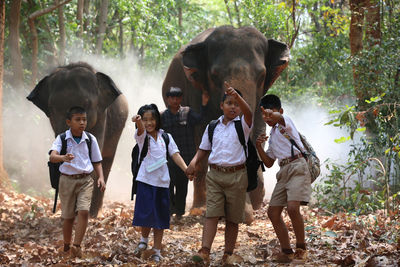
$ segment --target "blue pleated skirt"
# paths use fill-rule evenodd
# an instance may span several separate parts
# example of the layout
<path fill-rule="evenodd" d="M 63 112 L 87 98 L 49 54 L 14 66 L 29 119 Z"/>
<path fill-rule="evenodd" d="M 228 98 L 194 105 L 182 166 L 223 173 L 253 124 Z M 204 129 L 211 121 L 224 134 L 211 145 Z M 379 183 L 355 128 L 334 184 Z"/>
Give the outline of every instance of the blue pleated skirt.
<path fill-rule="evenodd" d="M 169 188 L 165 188 L 153 186 L 148 184 L 137 181 L 137 190 L 135 202 L 134 215 L 132 225 L 137 226 L 147 227 L 159 229 L 169 229 L 170 225 L 170 217 Z"/>

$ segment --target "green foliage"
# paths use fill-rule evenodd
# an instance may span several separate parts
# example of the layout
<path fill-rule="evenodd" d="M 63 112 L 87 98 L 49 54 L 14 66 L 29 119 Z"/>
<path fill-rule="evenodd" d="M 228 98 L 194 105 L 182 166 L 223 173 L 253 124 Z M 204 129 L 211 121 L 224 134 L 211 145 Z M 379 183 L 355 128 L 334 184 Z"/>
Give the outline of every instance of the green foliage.
<path fill-rule="evenodd" d="M 330 172 L 320 185 L 315 186 L 318 205 L 335 212 L 341 209 L 363 213 L 383 208 L 388 208 L 392 198 L 396 197 L 400 187 L 400 139 L 399 126 L 400 104 L 394 103 L 387 103 L 388 99 L 383 94 L 365 101 L 369 107 L 366 111 L 358 112 L 355 106 L 347 106 L 341 110 L 334 110 L 330 113 L 335 117 L 327 124 L 348 129 L 351 136 L 335 140 L 339 143 L 355 138 L 355 132 L 359 131 L 358 141 L 353 144 L 346 164 L 339 164 L 333 163 L 327 164 L 327 168 Z"/>
<path fill-rule="evenodd" d="M 358 214 L 367 214 L 383 208 L 385 203 L 387 194 L 385 184 L 384 176 L 380 175 L 374 176 L 370 174 L 366 174 L 365 170 L 371 167 L 368 162 L 360 161 L 359 156 L 344 164 L 340 164 L 332 162 L 328 162 L 326 166 L 330 173 L 320 183 L 315 185 L 314 190 L 317 202 L 317 206 L 333 213 L 342 212 L 350 212 Z M 357 176 L 358 179 L 354 180 L 353 176 Z M 373 188 L 371 191 L 371 185 Z"/>

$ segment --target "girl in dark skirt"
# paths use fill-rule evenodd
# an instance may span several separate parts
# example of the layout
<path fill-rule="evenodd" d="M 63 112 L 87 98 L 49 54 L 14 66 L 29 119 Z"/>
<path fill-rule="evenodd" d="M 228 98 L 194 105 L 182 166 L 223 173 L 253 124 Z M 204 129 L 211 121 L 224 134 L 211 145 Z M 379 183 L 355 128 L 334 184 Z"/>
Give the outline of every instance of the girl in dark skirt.
<path fill-rule="evenodd" d="M 142 252 L 147 249 L 148 243 L 148 237 L 152 227 L 154 234 L 154 242 L 153 249 L 154 253 L 151 257 L 154 261 L 158 262 L 162 259 L 160 253 L 163 234 L 164 229 L 169 229 L 169 222 L 170 218 L 169 211 L 169 189 L 170 179 L 167 164 L 166 152 L 184 172 L 187 167 L 179 152 L 175 142 L 170 134 L 168 134 L 169 143 L 167 149 L 165 140 L 162 136 L 164 131 L 160 128 L 160 114 L 155 104 L 143 105 L 132 119 L 136 124 L 137 129 L 135 134 L 135 138 L 141 152 L 147 137 L 148 151 L 140 166 L 136 179 L 137 183 L 137 189 L 134 212 L 133 226 L 141 226 L 141 238 L 134 252 L 135 256 L 140 256 Z"/>

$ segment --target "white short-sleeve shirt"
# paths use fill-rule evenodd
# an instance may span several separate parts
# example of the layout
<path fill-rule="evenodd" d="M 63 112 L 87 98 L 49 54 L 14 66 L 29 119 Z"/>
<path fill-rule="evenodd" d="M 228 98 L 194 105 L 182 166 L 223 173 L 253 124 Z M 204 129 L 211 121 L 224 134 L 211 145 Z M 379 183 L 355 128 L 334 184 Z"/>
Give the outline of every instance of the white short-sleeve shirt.
<path fill-rule="evenodd" d="M 222 123 L 224 116 L 222 116 L 218 118 L 219 122 L 216 127 L 214 131 L 213 137 L 212 144 L 210 143 L 208 135 L 208 126 L 207 126 L 203 135 L 201 143 L 199 148 L 203 150 L 211 150 L 211 152 L 208 159 L 208 163 L 226 167 L 239 165 L 245 163 L 246 159 L 245 153 L 242 145 L 241 144 L 236 130 L 234 120 L 240 120 L 242 125 L 246 143 L 247 143 L 252 127 L 249 127 L 245 121 L 244 116 L 238 117 L 230 121 L 225 125 Z"/>
<path fill-rule="evenodd" d="M 145 131 L 139 137 L 137 134 L 137 129 L 135 133 L 135 138 L 137 143 L 139 147 L 139 155 L 143 148 L 144 142 L 146 137 L 149 138 L 148 146 L 148 152 L 143 161 L 139 169 L 138 174 L 136 180 L 153 186 L 161 187 L 165 188 L 169 188 L 170 182 L 170 178 L 167 164 L 166 153 L 166 145 L 162 136 L 163 130 L 159 129 L 157 136 L 157 141 L 150 135 Z M 168 134 L 169 138 L 168 152 L 170 156 L 171 156 L 179 151 L 177 146 L 174 140 L 170 134 Z M 163 163 L 157 168 L 152 170 L 152 168 L 156 162 Z"/>
<path fill-rule="evenodd" d="M 276 159 L 280 160 L 291 157 L 291 149 L 292 145 L 290 141 L 283 134 L 284 131 L 293 139 L 300 148 L 304 151 L 304 147 L 302 143 L 298 132 L 294 124 L 288 116 L 284 115 L 283 116 L 285 122 L 285 126 L 278 124 L 272 127 L 268 141 L 268 148 L 266 154 L 271 158 L 275 160 Z M 301 152 L 294 146 L 293 147 L 294 156 Z"/>
<path fill-rule="evenodd" d="M 96 137 L 88 132 L 83 132 L 82 137 L 79 143 L 74 140 L 70 129 L 65 132 L 67 144 L 66 153 L 70 153 L 74 155 L 74 159 L 70 162 L 63 162 L 59 168 L 60 172 L 68 175 L 72 175 L 86 173 L 90 173 L 94 170 L 92 163 L 102 162 L 102 158 L 98 143 Z M 59 134 L 51 146 L 50 153 L 54 150 L 60 153 L 62 146 L 62 142 Z M 91 161 L 89 155 L 88 146 L 86 142 L 89 138 L 87 134 L 91 135 Z"/>

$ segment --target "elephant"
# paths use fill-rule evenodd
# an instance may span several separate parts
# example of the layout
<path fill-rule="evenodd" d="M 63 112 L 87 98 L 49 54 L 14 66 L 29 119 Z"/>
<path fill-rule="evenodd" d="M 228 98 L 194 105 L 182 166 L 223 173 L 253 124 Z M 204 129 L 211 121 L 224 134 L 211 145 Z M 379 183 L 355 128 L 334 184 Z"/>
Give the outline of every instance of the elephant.
<path fill-rule="evenodd" d="M 107 181 L 114 158 L 117 146 L 128 115 L 128 104 L 126 98 L 117 87 L 111 78 L 105 74 L 94 70 L 92 66 L 84 62 L 78 62 L 63 66 L 57 67 L 52 73 L 42 79 L 26 98 L 32 102 L 44 112 L 49 119 L 53 130 L 56 136 L 61 133 L 67 130 L 66 119 L 66 114 L 69 109 L 74 106 L 80 106 L 86 109 L 87 115 L 87 125 L 86 130 L 94 135 L 97 139 L 102 155 L 102 166 L 105 182 Z M 91 202 L 90 217 L 97 217 L 99 210 L 101 209 L 104 195 L 95 185 Z"/>
<path fill-rule="evenodd" d="M 200 110 L 202 92 L 206 90 L 210 97 L 205 121 L 210 121 L 217 118 L 221 115 L 220 102 L 224 92 L 223 84 L 226 80 L 231 86 L 241 91 L 244 98 L 251 108 L 254 120 L 251 138 L 254 142 L 259 134 L 265 132 L 265 124 L 262 119 L 260 109 L 258 105 L 260 98 L 264 95 L 287 66 L 289 61 L 289 49 L 287 45 L 272 39 L 268 39 L 255 28 L 249 26 L 237 28 L 230 26 L 222 26 L 208 29 L 198 35 L 190 42 L 179 50 L 173 58 L 167 71 L 162 87 L 162 93 L 163 99 L 166 105 L 166 93 L 171 86 L 181 88 L 183 92 L 182 105 L 187 105 L 198 111 Z M 248 193 L 248 202 L 246 206 L 246 216 L 245 223 L 250 224 L 253 220 L 253 210 L 260 209 L 265 193 L 261 167 L 258 173 L 258 188 Z M 204 206 L 205 202 L 205 176 L 208 166 L 205 160 L 194 184 L 193 203 L 192 208 Z M 198 146 L 207 123 L 197 127 L 195 135 L 196 145 Z"/>

